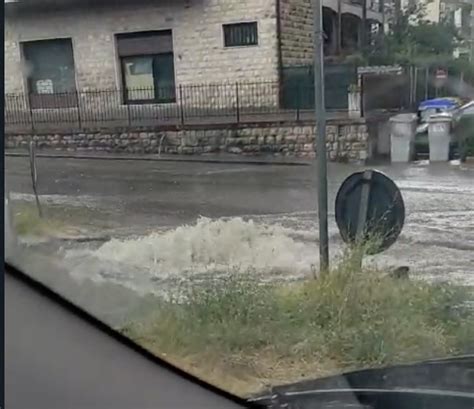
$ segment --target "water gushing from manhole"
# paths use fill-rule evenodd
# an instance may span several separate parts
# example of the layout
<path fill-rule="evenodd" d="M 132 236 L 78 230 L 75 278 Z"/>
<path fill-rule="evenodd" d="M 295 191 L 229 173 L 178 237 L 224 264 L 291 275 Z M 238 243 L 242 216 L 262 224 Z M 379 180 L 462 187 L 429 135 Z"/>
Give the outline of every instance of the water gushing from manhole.
<path fill-rule="evenodd" d="M 195 225 L 184 225 L 172 230 L 154 233 L 146 236 L 122 240 L 113 239 L 96 249 L 67 250 L 66 259 L 75 261 L 74 275 L 78 277 L 108 280 L 136 288 L 144 286 L 148 291 L 159 282 L 181 276 L 218 273 L 244 272 L 253 271 L 260 276 L 295 278 L 311 274 L 311 266 L 317 263 L 316 243 L 298 241 L 290 236 L 289 229 L 278 226 L 263 225 L 237 218 L 227 220 L 200 218 Z"/>

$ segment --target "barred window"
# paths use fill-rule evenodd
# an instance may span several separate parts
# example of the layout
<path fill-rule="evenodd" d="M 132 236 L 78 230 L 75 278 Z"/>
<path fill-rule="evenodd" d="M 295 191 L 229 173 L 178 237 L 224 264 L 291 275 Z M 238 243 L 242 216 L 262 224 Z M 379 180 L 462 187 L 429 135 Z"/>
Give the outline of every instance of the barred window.
<path fill-rule="evenodd" d="M 75 71 L 72 42 L 70 38 L 64 39 L 41 40 L 22 43 L 23 54 L 28 73 L 27 80 L 30 103 L 31 108 L 51 108 L 72 107 L 77 105 L 76 94 Z"/>
<path fill-rule="evenodd" d="M 121 34 L 117 35 L 118 52 L 122 65 L 123 82 L 125 89 L 125 102 L 130 103 L 166 103 L 175 102 L 175 79 L 172 34 L 171 30 Z"/>
<path fill-rule="evenodd" d="M 257 22 L 251 22 L 249 23 L 245 23 L 229 24 L 223 25 L 224 35 L 224 43 L 225 47 L 245 46 L 258 45 L 258 33 Z"/>

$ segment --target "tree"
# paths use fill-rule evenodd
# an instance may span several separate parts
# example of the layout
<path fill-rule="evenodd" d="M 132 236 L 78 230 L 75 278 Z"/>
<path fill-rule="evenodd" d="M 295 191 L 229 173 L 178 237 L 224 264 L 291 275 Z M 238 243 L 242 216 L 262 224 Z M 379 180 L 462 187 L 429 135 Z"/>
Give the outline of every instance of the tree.
<path fill-rule="evenodd" d="M 404 9 L 396 10 L 389 24 L 390 29 L 368 55 L 369 63 L 376 64 L 401 64 L 430 65 L 437 59 L 451 59 L 456 45 L 460 38 L 454 25 L 448 21 L 442 21 L 438 23 L 427 21 L 426 16 L 427 2 L 419 1 L 413 1 Z"/>
<path fill-rule="evenodd" d="M 451 23 L 447 22 L 434 23 L 422 21 L 417 25 L 410 27 L 409 32 L 410 41 L 414 44 L 417 53 L 424 55 L 452 55 L 458 40 L 460 40 L 456 28 Z"/>

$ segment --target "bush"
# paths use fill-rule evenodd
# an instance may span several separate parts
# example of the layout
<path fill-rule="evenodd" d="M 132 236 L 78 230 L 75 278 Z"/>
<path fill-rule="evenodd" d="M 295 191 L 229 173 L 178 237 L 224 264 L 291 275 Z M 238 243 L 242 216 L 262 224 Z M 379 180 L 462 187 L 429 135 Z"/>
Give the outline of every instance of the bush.
<path fill-rule="evenodd" d="M 123 330 L 126 334 L 154 352 L 169 358 L 173 362 L 222 387 L 244 395 L 254 392 L 268 384 L 285 383 L 355 368 L 379 366 L 458 354 L 467 352 L 474 339 L 474 313 L 470 306 L 471 297 L 467 289 L 445 284 L 431 284 L 416 280 L 396 280 L 379 271 L 362 271 L 346 260 L 334 271 L 316 280 L 283 285 L 260 284 L 248 274 L 235 274 L 221 280 L 210 280 L 203 284 L 188 283 L 174 300 L 159 303 L 153 315 L 142 322 L 129 325 Z"/>

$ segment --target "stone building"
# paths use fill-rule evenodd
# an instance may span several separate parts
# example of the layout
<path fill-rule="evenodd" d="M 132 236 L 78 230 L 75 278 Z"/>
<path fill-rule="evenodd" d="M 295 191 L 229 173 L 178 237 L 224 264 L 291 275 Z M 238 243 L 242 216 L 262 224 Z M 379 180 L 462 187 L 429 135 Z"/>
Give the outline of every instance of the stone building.
<path fill-rule="evenodd" d="M 28 94 L 27 103 L 30 109 L 70 107 L 78 103 L 71 95 L 77 92 L 103 90 L 121 90 L 110 96 L 110 101 L 122 105 L 127 103 L 166 104 L 187 97 L 178 94 L 178 87 L 200 84 L 248 83 L 265 82 L 269 88 L 268 97 L 276 104 L 282 68 L 311 64 L 313 26 L 310 0 L 47 0 L 18 0 L 5 2 L 5 93 L 10 94 Z M 324 23 L 326 54 L 333 55 L 350 52 L 360 46 L 363 19 L 368 31 L 382 24 L 383 14 L 379 1 L 368 0 L 324 0 Z M 206 95 L 203 100 L 212 100 L 214 95 Z M 367 12 L 363 13 L 362 4 L 367 4 Z"/>

